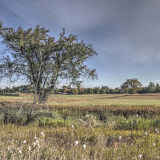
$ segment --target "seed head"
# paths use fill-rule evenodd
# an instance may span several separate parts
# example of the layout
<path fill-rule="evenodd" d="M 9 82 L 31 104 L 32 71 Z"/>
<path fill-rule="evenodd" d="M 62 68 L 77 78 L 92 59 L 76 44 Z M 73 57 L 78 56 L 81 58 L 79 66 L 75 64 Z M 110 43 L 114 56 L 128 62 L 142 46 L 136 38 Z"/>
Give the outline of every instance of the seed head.
<path fill-rule="evenodd" d="M 34 148 L 36 145 L 35 141 L 33 144 Z"/>
<path fill-rule="evenodd" d="M 83 144 L 83 148 L 86 149 L 86 144 Z"/>
<path fill-rule="evenodd" d="M 122 138 L 122 136 L 119 136 L 118 139 L 121 140 Z"/>
<path fill-rule="evenodd" d="M 44 132 L 41 132 L 41 135 L 44 136 L 45 135 Z"/>
<path fill-rule="evenodd" d="M 75 145 L 78 145 L 79 141 L 75 141 Z"/>
<path fill-rule="evenodd" d="M 26 140 L 25 140 L 21 143 L 25 144 L 26 142 Z"/>
<path fill-rule="evenodd" d="M 142 154 L 139 154 L 138 158 L 139 156 L 140 160 L 142 158 Z"/>

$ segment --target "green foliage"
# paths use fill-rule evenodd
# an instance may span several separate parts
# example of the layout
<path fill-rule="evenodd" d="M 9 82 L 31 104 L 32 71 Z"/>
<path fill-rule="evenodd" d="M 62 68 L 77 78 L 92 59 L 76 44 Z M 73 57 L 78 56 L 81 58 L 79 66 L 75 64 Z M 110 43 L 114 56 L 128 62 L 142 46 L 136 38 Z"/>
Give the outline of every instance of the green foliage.
<path fill-rule="evenodd" d="M 106 94 L 106 89 L 100 89 L 100 94 Z"/>
<path fill-rule="evenodd" d="M 152 129 L 154 130 L 156 128 L 160 128 L 160 118 L 156 119 L 142 118 L 132 118 L 128 119 L 122 118 L 119 120 L 118 121 L 116 125 L 115 124 L 115 129 L 128 130 L 143 130 Z"/>
<path fill-rule="evenodd" d="M 100 88 L 99 87 L 95 87 L 93 90 L 94 95 L 95 94 L 99 94 L 100 92 Z"/>
<path fill-rule="evenodd" d="M 93 94 L 93 89 L 91 88 L 87 88 L 87 94 Z"/>
<path fill-rule="evenodd" d="M 32 114 L 29 120 L 28 117 L 29 115 L 30 117 L 30 107 L 18 105 L 7 105 L 3 106 L 4 105 L 0 106 L 0 118 L 2 123 L 5 124 L 9 124 L 26 125 L 37 122 L 37 121 L 43 117 L 50 118 L 59 118 L 60 116 L 57 111 L 49 111 L 48 109 L 44 109 L 38 108 L 40 109 L 34 109 L 32 112 Z"/>
<path fill-rule="evenodd" d="M 39 122 L 39 126 L 42 127 L 48 127 L 46 126 L 51 127 L 65 127 L 69 126 L 69 123 L 66 121 L 62 120 L 58 119 L 60 120 L 49 118 L 44 117 L 40 119 Z"/>
<path fill-rule="evenodd" d="M 150 82 L 148 86 L 148 92 L 150 93 L 154 93 L 156 91 L 156 87 L 154 83 L 152 82 Z M 157 87 L 158 87 L 158 86 L 157 85 Z"/>
<path fill-rule="evenodd" d="M 78 95 L 78 89 L 74 88 L 72 90 L 72 94 L 76 95 L 77 93 Z"/>
<path fill-rule="evenodd" d="M 126 93 L 134 94 L 135 93 L 140 90 L 141 90 L 142 85 L 141 82 L 137 81 L 139 80 L 135 78 L 136 79 L 127 79 L 126 82 L 123 83 L 121 87 L 125 92 Z"/>
<path fill-rule="evenodd" d="M 2 120 L 4 115 L 0 114 L 0 147 L 1 145 L 0 159 L 78 159 L 76 160 L 82 159 L 87 160 L 91 159 L 97 160 L 102 159 L 113 160 L 122 159 L 126 160 L 130 159 L 141 160 L 139 159 L 155 160 L 160 158 L 160 150 L 159 152 L 160 144 L 160 118 L 154 115 L 150 115 L 147 106 L 143 106 L 147 111 L 144 117 L 144 112 L 141 112 L 141 107 L 134 106 L 133 108 L 129 106 L 111 106 L 107 108 L 101 108 L 98 106 L 91 110 L 84 108 L 68 108 L 66 107 L 62 109 L 59 107 L 55 109 L 40 105 L 36 107 L 35 114 L 35 120 L 27 126 L 22 126 L 14 124 L 3 125 Z M 11 104 L 13 105 L 9 107 L 14 109 L 16 115 L 20 115 L 19 106 Z M 22 111 L 27 113 L 29 107 L 25 106 Z M 0 113 L 7 107 L 0 106 Z M 118 110 L 116 115 L 112 112 L 108 111 L 114 111 Z M 127 112 L 133 115 L 127 117 Z M 156 114 L 159 110 L 154 111 Z"/>
<path fill-rule="evenodd" d="M 0 70 L 2 78 L 6 77 L 13 81 L 22 77 L 26 79 L 33 88 L 33 92 L 38 99 L 40 103 L 45 103 L 48 97 L 52 92 L 56 85 L 59 79 L 66 79 L 73 85 L 80 85 L 82 77 L 94 79 L 98 77 L 95 72 L 95 69 L 91 70 L 83 63 L 91 57 L 97 54 L 94 50 L 91 45 L 86 44 L 82 41 L 78 43 L 78 36 L 71 34 L 66 36 L 64 29 L 59 35 L 59 39 L 56 41 L 54 37 L 50 36 L 49 31 L 45 28 L 38 25 L 34 28 L 24 29 L 20 26 L 18 29 L 2 27 L 0 36 L 3 40 L 3 42 L 10 51 L 9 55 L 3 53 L 1 60 Z"/>

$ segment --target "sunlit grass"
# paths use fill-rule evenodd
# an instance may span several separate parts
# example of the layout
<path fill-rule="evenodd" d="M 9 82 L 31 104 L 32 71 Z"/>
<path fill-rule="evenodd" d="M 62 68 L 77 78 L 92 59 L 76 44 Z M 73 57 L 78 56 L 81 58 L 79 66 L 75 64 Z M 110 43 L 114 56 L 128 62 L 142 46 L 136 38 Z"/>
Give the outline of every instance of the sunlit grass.
<path fill-rule="evenodd" d="M 160 106 L 160 94 L 150 94 L 132 95 L 113 95 L 107 94 L 105 95 L 51 95 L 47 103 L 48 105 L 63 106 L 98 106 L 117 105 L 129 106 L 136 105 L 151 105 Z M 22 94 L 18 97 L 6 96 L 0 96 L 0 101 L 14 102 L 31 103 L 33 100 L 33 96 L 30 94 Z"/>
<path fill-rule="evenodd" d="M 22 122 L 26 119 L 22 109 L 20 113 L 15 104 L 11 103 L 4 103 L 10 106 L 9 111 L 16 115 L 11 117 L 7 125 L 4 125 L 3 120 L 4 116 L 0 113 L 0 159 L 5 160 L 12 160 L 16 159 L 25 160 L 34 159 L 38 160 L 42 159 L 47 160 L 61 159 L 72 160 L 72 159 L 79 160 L 129 160 L 127 159 L 139 160 L 143 159 L 148 160 L 155 160 L 160 159 L 160 117 L 159 119 L 160 111 L 159 107 L 160 101 L 160 94 L 153 94 L 149 95 L 135 95 L 131 96 L 121 95 L 53 95 L 49 98 L 47 108 L 43 108 L 43 106 L 38 106 L 36 113 L 43 116 L 38 117 L 27 126 L 23 126 L 21 122 L 18 125 L 15 116 L 19 116 Z M 0 102 L 19 102 L 21 107 L 26 106 L 26 103 L 32 103 L 32 96 L 24 94 L 19 97 L 0 97 Z M 6 106 L 2 104 L 2 108 Z"/>
<path fill-rule="evenodd" d="M 19 127 L 12 125 L 2 126 L 0 128 L 0 149 L 1 147 L 0 156 L 1 159 L 85 159 L 83 160 L 92 159 L 98 160 L 101 159 L 105 159 L 109 160 L 116 159 L 160 159 L 160 154 L 159 150 L 160 146 L 160 135 L 156 133 L 148 131 L 146 135 L 145 131 L 115 131 L 111 129 L 101 128 L 86 128 L 82 127 L 78 128 L 41 128 L 33 126 Z"/>

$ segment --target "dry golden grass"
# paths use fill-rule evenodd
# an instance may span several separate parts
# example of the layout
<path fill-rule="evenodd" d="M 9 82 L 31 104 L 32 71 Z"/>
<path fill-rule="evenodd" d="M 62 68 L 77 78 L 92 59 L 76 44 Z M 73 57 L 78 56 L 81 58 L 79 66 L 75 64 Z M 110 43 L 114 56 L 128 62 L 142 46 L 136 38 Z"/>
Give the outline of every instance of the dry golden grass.
<path fill-rule="evenodd" d="M 144 95 L 134 95 L 130 96 L 122 95 L 53 95 L 49 98 L 47 106 L 37 105 L 37 108 L 42 109 L 57 109 L 55 110 L 48 110 L 46 111 L 61 115 L 61 119 L 55 118 L 48 120 L 41 116 L 40 122 L 44 122 L 45 125 L 38 125 L 38 121 L 36 121 L 27 126 L 23 126 L 12 124 L 4 125 L 0 125 L 0 160 L 55 160 L 73 160 L 71 159 L 80 160 L 126 160 L 130 159 L 137 160 L 156 160 L 160 159 L 160 127 L 159 121 L 160 110 L 159 103 L 160 94 L 148 94 Z M 22 103 L 24 107 L 33 101 L 31 95 L 22 94 L 20 97 L 0 97 L 0 106 L 5 104 L 16 108 L 15 102 L 18 102 L 17 106 Z M 59 122 L 60 120 L 68 125 L 61 125 L 54 122 Z"/>
<path fill-rule="evenodd" d="M 30 126 L 24 127 L 19 127 L 12 125 L 6 126 L 0 126 L 0 160 L 12 160 L 16 159 L 21 160 L 51 160 L 58 159 L 56 160 L 64 159 L 69 160 L 73 159 L 80 160 L 115 160 L 120 159 L 124 160 L 133 159 L 146 159 L 144 160 L 159 159 L 160 155 L 159 149 L 160 145 L 160 138 L 159 134 L 152 132 L 140 131 L 115 131 L 111 129 L 103 128 L 42 128 Z"/>
<path fill-rule="evenodd" d="M 137 105 L 141 106 L 148 105 L 160 106 L 160 94 L 144 94 L 126 95 L 122 95 L 118 94 L 113 95 L 108 94 L 104 95 L 51 95 L 48 100 L 47 105 L 62 106 L 104 106 L 115 105 L 130 106 Z M 18 97 L 0 96 L 0 102 L 14 102 L 27 103 L 31 103 L 33 100 L 33 96 L 30 94 L 20 94 L 20 96 Z"/>

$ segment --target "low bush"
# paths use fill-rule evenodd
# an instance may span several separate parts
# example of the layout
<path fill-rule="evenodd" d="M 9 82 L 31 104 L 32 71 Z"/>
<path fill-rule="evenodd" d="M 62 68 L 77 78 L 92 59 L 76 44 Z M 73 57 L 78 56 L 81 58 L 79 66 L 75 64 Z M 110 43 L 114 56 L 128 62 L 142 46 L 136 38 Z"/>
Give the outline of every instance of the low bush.
<path fill-rule="evenodd" d="M 114 128 L 116 129 L 125 130 L 144 130 L 151 129 L 160 128 L 160 118 L 154 119 L 140 118 L 142 117 L 138 118 L 131 118 L 127 119 L 123 117 L 122 118 L 118 120 Z"/>
<path fill-rule="evenodd" d="M 42 127 L 65 127 L 69 126 L 69 122 L 68 121 L 55 119 L 43 117 L 43 119 L 42 117 L 39 121 L 39 126 Z"/>

